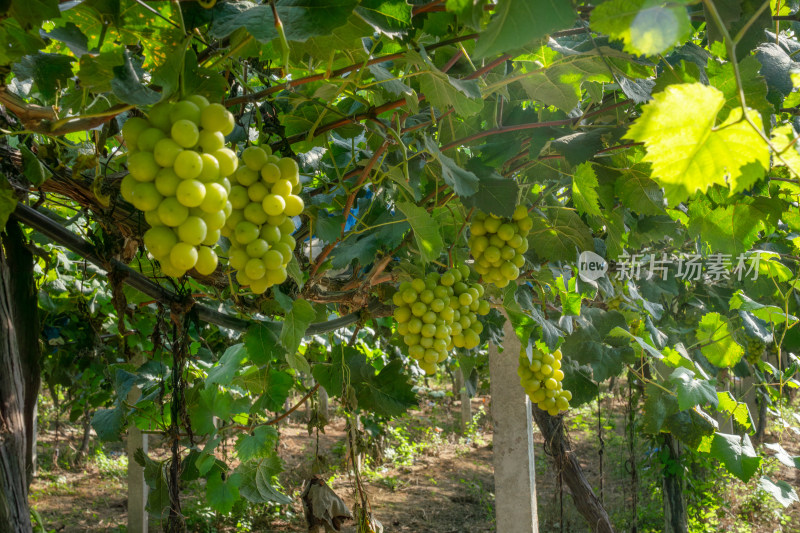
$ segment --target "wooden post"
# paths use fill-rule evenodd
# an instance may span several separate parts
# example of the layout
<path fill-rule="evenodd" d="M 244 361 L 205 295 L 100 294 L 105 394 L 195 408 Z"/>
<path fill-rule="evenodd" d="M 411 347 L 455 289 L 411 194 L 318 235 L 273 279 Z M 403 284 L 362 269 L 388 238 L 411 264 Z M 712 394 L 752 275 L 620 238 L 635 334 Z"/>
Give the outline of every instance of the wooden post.
<path fill-rule="evenodd" d="M 0 531 L 29 533 L 33 531 L 28 504 L 28 487 L 26 471 L 26 457 L 30 450 L 26 434 L 24 411 L 25 401 L 25 383 L 24 366 L 19 348 L 17 325 L 14 318 L 15 302 L 12 291 L 12 276 L 10 266 L 11 260 L 7 261 L 3 246 L 0 244 L 0 367 L 2 371 L 0 375 Z M 5 245 L 9 248 L 14 245 L 3 239 Z"/>
<path fill-rule="evenodd" d="M 146 454 L 148 450 L 148 436 L 142 432 L 132 423 L 128 429 L 127 439 L 128 475 L 127 529 L 128 533 L 148 533 L 148 514 L 145 508 L 147 502 L 148 488 L 145 481 L 143 468 L 134 460 L 134 455 L 140 447 Z M 134 386 L 129 392 L 127 401 L 132 404 L 140 399 L 141 393 L 140 387 Z M 130 361 L 138 366 L 144 363 L 145 359 L 144 354 L 138 354 Z"/>
<path fill-rule="evenodd" d="M 496 517 L 497 531 L 505 533 L 539 533 L 536 496 L 531 404 L 520 383 L 517 373 L 518 359 L 521 348 L 520 342 L 508 318 L 504 326 L 503 353 L 496 346 L 490 343 L 491 409 L 494 430 L 493 445 L 493 459 L 495 483 Z"/>

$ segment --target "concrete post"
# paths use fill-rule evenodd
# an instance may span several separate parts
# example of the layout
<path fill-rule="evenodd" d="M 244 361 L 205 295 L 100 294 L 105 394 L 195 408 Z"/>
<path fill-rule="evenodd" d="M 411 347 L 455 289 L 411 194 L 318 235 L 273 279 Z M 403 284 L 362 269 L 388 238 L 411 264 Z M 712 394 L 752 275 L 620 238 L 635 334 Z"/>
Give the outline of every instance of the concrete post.
<path fill-rule="evenodd" d="M 464 376 L 461 368 L 459 366 L 455 372 L 456 382 L 461 406 L 461 432 L 464 433 L 472 419 L 471 406 L 471 399 L 466 389 Z"/>
<path fill-rule="evenodd" d="M 32 462 L 31 467 L 32 469 L 31 476 L 34 477 L 38 474 L 38 448 L 37 444 L 38 440 L 38 400 L 37 403 L 34 407 L 33 412 L 32 435 L 30 444 L 31 446 L 31 452 Z"/>
<path fill-rule="evenodd" d="M 517 373 L 518 359 L 521 347 L 510 321 L 505 320 L 503 352 L 499 353 L 498 347 L 490 343 L 491 411 L 494 429 L 493 446 L 497 531 L 505 533 L 539 533 L 536 497 L 531 404 L 519 382 Z"/>
<path fill-rule="evenodd" d="M 145 481 L 143 468 L 134 460 L 134 455 L 140 447 L 146 454 L 148 450 L 148 436 L 142 432 L 132 423 L 127 430 L 128 477 L 127 528 L 128 533 L 148 533 L 148 514 L 145 508 L 147 500 L 148 488 Z M 141 397 L 140 387 L 132 387 L 128 395 L 127 402 L 133 404 Z M 144 353 L 134 357 L 131 362 L 138 366 L 144 363 Z"/>

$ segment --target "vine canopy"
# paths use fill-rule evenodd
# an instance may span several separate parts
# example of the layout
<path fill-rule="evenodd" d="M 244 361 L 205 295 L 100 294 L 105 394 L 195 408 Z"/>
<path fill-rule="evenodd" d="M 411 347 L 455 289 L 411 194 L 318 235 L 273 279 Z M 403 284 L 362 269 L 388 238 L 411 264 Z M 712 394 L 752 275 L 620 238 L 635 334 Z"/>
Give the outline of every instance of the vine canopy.
<path fill-rule="evenodd" d="M 304 0 L 187 2 L 11 0 L 0 7 L 1 128 L 0 228 L 13 218 L 18 202 L 33 204 L 57 223 L 87 239 L 107 272 L 117 260 L 164 288 L 247 323 L 244 336 L 198 322 L 186 330 L 192 343 L 186 398 L 191 426 L 204 444 L 191 443 L 188 476 L 207 477 L 209 503 L 226 512 L 237 499 L 286 502 L 267 481 L 281 469 L 276 457 L 265 452 L 276 437 L 263 413 L 279 410 L 302 372 L 350 405 L 391 418 L 416 404 L 409 376 L 416 365 L 398 348 L 400 337 L 387 309 L 396 283 L 468 261 L 469 222 L 479 211 L 509 218 L 520 203 L 529 209 L 532 225 L 518 283 L 485 287 L 495 309 L 483 318 L 479 348 L 454 350 L 448 364 L 471 370 L 484 367 L 486 342 L 500 342 L 505 314 L 522 340 L 563 351 L 564 384 L 576 406 L 596 398 L 601 383 L 625 373 L 639 385 L 644 402 L 642 431 L 652 436 L 668 431 L 696 452 L 716 457 L 734 475 L 746 481 L 757 474 L 769 449 L 756 451 L 749 440 L 756 427 L 740 386 L 745 381 L 779 413 L 784 391 L 797 388 L 800 227 L 800 155 L 796 143 L 800 102 L 796 2 L 611 0 L 594 2 L 541 0 Z M 254 143 L 299 162 L 305 210 L 295 221 L 296 244 L 286 280 L 261 297 L 237 286 L 226 263 L 211 274 L 169 279 L 139 245 L 149 223 L 119 195 L 129 156 L 121 135 L 122 124 L 164 102 L 195 94 L 225 105 L 235 116 L 235 127 L 225 139 L 237 152 Z M 168 360 L 155 357 L 140 368 L 122 358 L 110 362 L 108 380 L 117 392 L 93 418 L 99 436 L 116 439 L 127 421 L 166 428 L 172 419 L 157 407 Z M 142 455 L 151 488 L 150 510 L 159 513 L 167 504 L 165 465 Z M 63 261 L 44 265 L 64 275 L 80 259 L 38 226 L 31 239 Z M 240 431 L 236 476 L 210 458 L 225 431 Z M 602 277 L 578 276 L 583 252 L 595 253 L 612 268 Z M 124 400 L 133 383 L 143 386 L 143 398 L 132 408 Z M 129 291 L 127 304 L 152 305 L 151 298 Z M 133 349 L 158 352 L 158 345 L 141 338 Z M 347 315 L 355 322 L 334 322 L 335 334 L 318 325 Z M 697 276 L 686 276 L 691 264 L 702 265 Z M 201 344 L 201 337 L 214 339 L 214 351 Z M 779 487 L 765 476 L 763 487 Z"/>

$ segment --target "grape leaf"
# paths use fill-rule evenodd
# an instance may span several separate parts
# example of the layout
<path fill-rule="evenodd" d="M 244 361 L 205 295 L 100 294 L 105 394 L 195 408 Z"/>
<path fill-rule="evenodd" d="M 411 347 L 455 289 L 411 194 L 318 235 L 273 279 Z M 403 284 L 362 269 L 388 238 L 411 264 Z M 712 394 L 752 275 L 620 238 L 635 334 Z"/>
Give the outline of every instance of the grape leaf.
<path fill-rule="evenodd" d="M 577 318 L 578 328 L 566 337 L 561 349 L 564 355 L 573 359 L 582 365 L 590 365 L 593 370 L 593 379 L 599 382 L 620 373 L 626 360 L 634 352 L 630 348 L 621 346 L 614 340 L 616 336 L 612 333 L 617 328 L 628 328 L 623 315 L 617 311 L 605 311 L 593 308 L 583 310 L 582 316 Z"/>
<path fill-rule="evenodd" d="M 144 478 L 148 487 L 146 510 L 151 514 L 158 516 L 163 516 L 165 510 L 168 509 L 170 503 L 169 490 L 169 486 L 167 480 L 167 470 L 165 462 L 153 460 L 146 455 L 142 448 L 138 448 L 134 454 L 134 461 L 144 468 Z"/>
<path fill-rule="evenodd" d="M 21 58 L 20 62 L 14 64 L 12 70 L 19 79 L 31 79 L 44 99 L 48 101 L 52 100 L 59 89 L 66 88 L 69 80 L 73 75 L 71 66 L 74 58 L 60 54 L 38 52 L 32 55 L 27 55 Z"/>
<path fill-rule="evenodd" d="M 240 435 L 235 445 L 238 458 L 243 462 L 249 461 L 255 459 L 267 458 L 274 455 L 274 449 L 279 437 L 277 432 L 272 426 L 260 426 L 255 429 L 251 435 Z"/>
<path fill-rule="evenodd" d="M 292 309 L 285 317 L 279 339 L 282 346 L 286 349 L 287 361 L 291 367 L 299 371 L 310 372 L 310 368 L 304 358 L 297 353 L 300 344 L 308 327 L 317 316 L 311 304 L 305 300 L 301 299 L 294 300 Z"/>
<path fill-rule="evenodd" d="M 272 323 L 258 323 L 249 327 L 244 337 L 244 345 L 250 360 L 257 365 L 267 364 L 271 361 L 276 360 L 284 355 L 284 350 L 279 341 L 279 325 Z"/>
<path fill-rule="evenodd" d="M 647 151 L 644 161 L 652 163 L 654 179 L 664 187 L 670 206 L 692 196 L 698 190 L 705 192 L 712 184 L 730 185 L 731 193 L 737 193 L 747 189 L 762 177 L 769 164 L 769 151 L 766 144 L 747 122 L 740 120 L 742 113 L 740 107 L 731 111 L 728 120 L 717 126 L 716 119 L 725 102 L 723 93 L 715 88 L 696 83 L 669 86 L 666 90 L 655 95 L 652 101 L 643 107 L 642 115 L 631 125 L 626 137 L 644 143 Z M 761 117 L 752 110 L 748 110 L 748 117 L 761 129 Z"/>
<path fill-rule="evenodd" d="M 207 385 L 218 384 L 225 386 L 230 384 L 233 377 L 247 359 L 248 352 L 245 348 L 245 345 L 241 343 L 228 347 L 214 367 L 209 370 L 206 382 Z"/>
<path fill-rule="evenodd" d="M 37 34 L 29 33 L 22 29 L 15 19 L 5 19 L 0 26 L 0 64 L 8 65 L 24 56 L 35 53 L 40 49 L 45 47 L 45 41 Z"/>
<path fill-rule="evenodd" d="M 241 482 L 239 489 L 241 496 L 252 503 L 261 503 L 272 502 L 284 505 L 291 503 L 292 499 L 280 493 L 272 486 L 271 478 L 283 471 L 278 455 L 273 455 L 267 458 L 245 462 L 239 465 L 236 471 L 241 477 Z"/>
<path fill-rule="evenodd" d="M 696 379 L 693 371 L 683 367 L 679 367 L 670 375 L 669 380 L 677 385 L 677 391 L 678 405 L 679 409 L 684 410 L 700 405 L 710 404 L 715 407 L 718 405 L 718 398 L 714 385 L 708 381 L 703 379 Z"/>
<path fill-rule="evenodd" d="M 612 80 L 608 66 L 596 55 L 581 55 L 569 56 L 550 66 L 539 70 L 521 79 L 520 83 L 530 98 L 558 108 L 566 112 L 573 110 L 579 103 L 581 99 L 581 87 L 584 82 L 589 81 L 607 82 Z"/>
<path fill-rule="evenodd" d="M 120 100 L 128 104 L 143 106 L 155 104 L 161 99 L 161 95 L 146 86 L 142 82 L 143 74 L 141 70 L 140 59 L 135 57 L 127 50 L 124 54 L 124 61 L 122 65 L 113 67 L 114 78 L 111 81 L 111 86 L 114 93 Z"/>
<path fill-rule="evenodd" d="M 369 66 L 369 70 L 375 78 L 376 80 L 382 82 L 378 85 L 394 96 L 410 95 L 414 92 L 411 88 L 400 80 L 393 74 L 383 67 L 377 64 Z"/>
<path fill-rule="evenodd" d="M 418 399 L 412 388 L 409 374 L 404 371 L 402 361 L 394 360 L 380 370 L 377 375 L 369 376 L 354 385 L 356 389 L 356 395 L 359 407 L 383 416 L 399 416 L 418 404 Z"/>
<path fill-rule="evenodd" d="M 491 167 L 482 164 L 476 159 L 471 159 L 467 165 L 468 170 L 474 173 L 479 181 L 477 193 L 462 199 L 462 203 L 465 207 L 477 209 L 485 213 L 490 213 L 504 217 L 511 217 L 517 204 L 519 196 L 519 185 L 514 179 L 502 177 Z"/>
<path fill-rule="evenodd" d="M 404 371 L 402 362 L 396 359 L 383 367 L 376 376 L 374 367 L 368 362 L 363 352 L 351 347 L 335 347 L 332 352 L 331 362 L 314 365 L 312 373 L 316 381 L 327 390 L 330 395 L 341 397 L 344 391 L 343 385 L 346 380 L 354 389 L 359 408 L 384 416 L 397 416 L 419 403 L 413 390 L 409 374 Z"/>
<path fill-rule="evenodd" d="M 358 4 L 357 0 L 320 0 L 313 2 L 306 0 L 283 0 L 275 7 L 283 25 L 287 40 L 304 42 L 313 37 L 334 33 L 333 30 L 345 24 L 353 9 Z M 216 9 L 217 15 L 208 33 L 215 38 L 225 38 L 241 27 L 245 27 L 259 42 L 266 43 L 278 37 L 270 5 L 257 5 L 248 1 L 226 2 Z"/>
<path fill-rule="evenodd" d="M 41 21 L 57 19 L 61 17 L 61 13 L 59 7 L 59 3 L 52 0 L 12 0 L 9 2 L 4 2 L 3 11 L 8 10 L 5 14 L 13 18 L 23 29 L 38 29 L 41 25 Z"/>
<path fill-rule="evenodd" d="M 355 12 L 377 30 L 390 34 L 394 34 L 408 28 L 411 24 L 412 6 L 404 0 L 361 0 L 361 3 L 355 8 Z"/>
<path fill-rule="evenodd" d="M 294 383 L 293 377 L 287 373 L 282 371 L 278 371 L 273 369 L 266 373 L 266 369 L 264 369 L 266 380 L 263 387 L 264 392 L 253 405 L 251 409 L 251 413 L 255 413 L 259 411 L 268 410 L 275 412 L 281 409 Z"/>
<path fill-rule="evenodd" d="M 584 223 L 578 214 L 569 209 L 552 207 L 547 210 L 547 218 L 539 216 L 533 216 L 533 226 L 528 239 L 531 247 L 539 257 L 553 261 L 568 260 L 575 260 L 580 252 L 588 250 L 594 250 L 594 246 L 591 231 Z"/>
<path fill-rule="evenodd" d="M 743 88 L 748 106 L 758 111 L 761 115 L 763 124 L 769 125 L 771 116 L 774 112 L 774 105 L 767 100 L 768 89 L 765 79 L 758 74 L 761 66 L 757 59 L 753 56 L 748 56 L 739 62 L 740 75 L 743 83 Z M 719 120 L 726 120 L 731 111 L 741 106 L 738 89 L 732 63 L 720 63 L 716 61 L 709 61 L 706 68 L 706 73 L 709 79 L 709 84 L 722 91 L 725 98 L 725 102 L 719 114 Z"/>
<path fill-rule="evenodd" d="M 736 435 L 731 435 L 718 432 L 714 434 L 709 453 L 710 456 L 719 460 L 729 472 L 744 482 L 748 482 L 761 465 L 762 459 L 754 449 L 747 435 L 740 436 Z"/>
<path fill-rule="evenodd" d="M 620 169 L 621 175 L 617 180 L 614 187 L 615 195 L 621 200 L 624 205 L 633 211 L 645 215 L 662 215 L 664 211 L 664 204 L 663 193 L 660 186 L 649 177 L 649 168 L 646 172 L 641 165 L 634 165 L 629 168 Z"/>
<path fill-rule="evenodd" d="M 194 431 L 201 433 L 212 433 L 216 429 L 213 421 L 213 417 L 217 417 L 224 420 L 230 416 L 233 402 L 230 393 L 226 391 L 221 391 L 216 385 L 197 391 L 193 402 L 187 402 L 191 423 Z"/>
<path fill-rule="evenodd" d="M 479 187 L 480 182 L 478 178 L 474 173 L 459 167 L 453 159 L 441 153 L 437 143 L 429 136 L 425 136 L 425 149 L 441 163 L 442 173 L 442 177 L 447 185 L 449 185 L 459 197 L 468 197 L 476 193 Z"/>
<path fill-rule="evenodd" d="M 577 14 L 570 3 L 557 0 L 498 0 L 494 16 L 488 26 L 481 32 L 480 37 L 473 53 L 473 57 L 479 59 L 522 48 L 555 30 L 572 26 Z"/>
<path fill-rule="evenodd" d="M 437 259 L 441 253 L 444 245 L 437 225 L 426 209 L 409 202 L 397 202 L 396 207 L 405 214 L 412 229 L 423 262 L 427 263 Z"/>
<path fill-rule="evenodd" d="M 737 364 L 744 354 L 743 348 L 733 340 L 729 330 L 728 324 L 720 314 L 715 312 L 710 312 L 703 316 L 696 330 L 697 337 L 702 354 L 713 364 L 719 367 L 729 368 Z"/>
<path fill-rule="evenodd" d="M 750 298 L 739 289 L 731 298 L 729 304 L 731 310 L 739 310 L 751 312 L 756 317 L 768 323 L 781 324 L 787 319 L 787 315 L 777 306 L 761 304 Z M 798 318 L 790 314 L 788 319 L 792 321 L 798 320 Z"/>
<path fill-rule="evenodd" d="M 780 443 L 776 442 L 777 443 L 765 443 L 764 446 L 775 453 L 775 458 L 784 465 L 793 468 L 800 468 L 800 457 L 791 455 L 782 447 Z"/>
<path fill-rule="evenodd" d="M 420 90 L 432 105 L 443 111 L 452 107 L 458 115 L 465 117 L 477 114 L 483 107 L 482 95 L 477 80 L 459 79 L 451 77 L 437 68 L 424 51 L 419 52 L 411 51 L 406 54 L 406 58 L 409 64 L 416 66 L 420 69 Z"/>
<path fill-rule="evenodd" d="M 695 202 L 690 205 L 689 212 L 689 231 L 692 236 L 700 236 L 714 252 L 735 255 L 749 251 L 758 238 L 759 232 L 764 230 L 764 214 L 753 206 L 745 203 L 737 203 L 712 209 L 707 203 Z"/>
<path fill-rule="evenodd" d="M 599 200 L 597 192 L 598 183 L 597 178 L 591 163 L 585 162 L 578 166 L 573 174 L 572 193 L 573 202 L 579 213 L 583 215 L 588 214 L 600 216 Z"/>
<path fill-rule="evenodd" d="M 780 480 L 776 483 L 771 480 L 766 476 L 762 476 L 759 481 L 759 488 L 770 494 L 785 508 L 800 500 L 794 488 L 785 481 Z"/>
<path fill-rule="evenodd" d="M 664 428 L 671 433 L 677 438 L 692 448 L 697 448 L 703 443 L 704 439 L 715 432 L 717 428 L 717 423 L 708 415 L 698 408 L 688 410 L 680 411 L 667 417 L 664 423 Z"/>
<path fill-rule="evenodd" d="M 121 433 L 124 427 L 125 416 L 123 410 L 118 407 L 108 409 L 98 409 L 92 417 L 91 425 L 97 434 L 98 438 L 104 441 L 117 441 L 121 440 Z"/>
<path fill-rule="evenodd" d="M 578 407 L 587 403 L 595 399 L 598 395 L 599 388 L 597 384 L 591 379 L 592 371 L 591 367 L 587 365 L 580 365 L 572 359 L 567 359 L 562 365 L 561 370 L 565 373 L 562 382 L 563 389 L 570 391 L 572 395 L 570 402 L 570 407 Z"/>
<path fill-rule="evenodd" d="M 667 419 L 678 411 L 677 401 L 675 397 L 658 387 L 652 384 L 646 384 L 646 395 L 642 417 L 642 430 L 646 433 L 656 435 L 660 433 Z"/>
<path fill-rule="evenodd" d="M 603 143 L 602 136 L 607 130 L 603 128 L 599 128 L 589 132 L 580 132 L 568 134 L 551 141 L 551 147 L 554 152 L 561 154 L 570 165 L 579 165 L 593 158 L 597 152 L 603 148 Z"/>
<path fill-rule="evenodd" d="M 50 32 L 46 33 L 47 37 L 51 39 L 57 40 L 65 44 L 74 55 L 79 58 L 89 52 L 88 39 L 78 26 L 72 22 L 67 22 L 64 26 L 53 28 Z"/>
<path fill-rule="evenodd" d="M 718 402 L 717 410 L 722 413 L 726 413 L 732 416 L 737 423 L 749 431 L 754 425 L 747 403 L 737 401 L 729 391 L 723 392 L 717 392 Z"/>
<path fill-rule="evenodd" d="M 233 506 L 239 498 L 239 486 L 242 480 L 241 475 L 237 473 L 232 474 L 228 476 L 223 481 L 221 472 L 215 471 L 208 477 L 206 488 L 206 498 L 209 505 L 217 511 L 223 514 L 227 514 L 232 510 Z"/>
<path fill-rule="evenodd" d="M 674 2 L 665 2 L 661 0 L 611 0 L 598 5 L 592 10 L 590 24 L 593 30 L 609 35 L 613 39 L 622 40 L 626 51 L 636 55 L 654 55 L 662 53 L 678 43 L 687 40 L 693 30 L 685 4 L 691 3 L 687 0 L 678 0 Z"/>
<path fill-rule="evenodd" d="M 51 174 L 45 167 L 41 160 L 26 146 L 20 145 L 20 151 L 22 158 L 22 170 L 25 177 L 29 181 L 35 186 L 39 186 L 51 176 Z"/>

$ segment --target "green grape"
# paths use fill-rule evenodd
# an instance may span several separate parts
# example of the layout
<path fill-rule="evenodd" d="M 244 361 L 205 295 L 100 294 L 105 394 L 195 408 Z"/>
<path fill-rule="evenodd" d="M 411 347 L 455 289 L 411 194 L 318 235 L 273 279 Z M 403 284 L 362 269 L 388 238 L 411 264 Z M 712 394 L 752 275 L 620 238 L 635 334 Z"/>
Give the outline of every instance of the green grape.
<path fill-rule="evenodd" d="M 144 131 L 151 126 L 149 121 L 140 117 L 131 117 L 126 121 L 122 127 L 122 132 L 123 138 L 128 149 L 129 150 L 139 149 L 137 143 L 139 135 Z"/>

